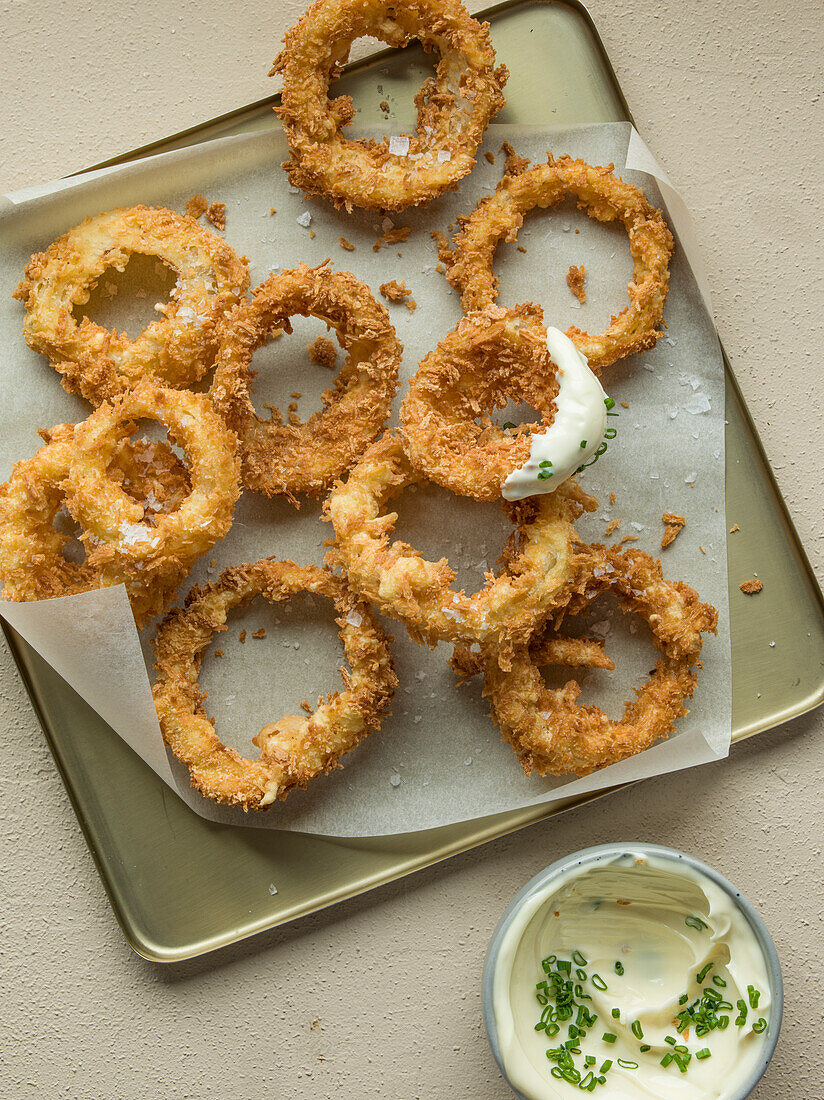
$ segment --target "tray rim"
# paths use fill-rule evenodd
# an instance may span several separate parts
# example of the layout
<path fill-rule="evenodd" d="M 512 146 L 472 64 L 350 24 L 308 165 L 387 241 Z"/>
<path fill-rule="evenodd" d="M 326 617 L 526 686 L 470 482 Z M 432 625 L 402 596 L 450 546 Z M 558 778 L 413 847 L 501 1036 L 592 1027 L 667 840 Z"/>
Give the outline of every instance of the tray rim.
<path fill-rule="evenodd" d="M 161 948 L 147 939 L 122 908 L 105 871 L 91 833 L 63 766 L 60 750 L 54 742 L 32 688 L 14 630 L 0 618 L 2 630 L 24 688 L 39 723 L 117 921 L 127 942 L 137 954 L 151 962 L 177 962 L 194 958 L 322 910 L 460 854 L 555 815 L 599 799 L 634 783 L 622 784 L 581 796 L 568 804 L 550 808 L 540 805 L 481 818 L 485 826 L 454 841 L 435 846 L 425 853 L 417 852 L 391 867 L 384 867 L 355 884 L 337 889 L 319 903 L 312 898 L 273 919 L 264 918 L 238 935 L 232 930 L 184 947 Z M 275 105 L 281 97 L 278 92 L 67 174 L 65 180 L 145 158 L 209 129 Z M 789 511 L 736 376 L 719 337 L 719 343 L 726 374 L 767 475 L 767 479 L 782 518 L 789 531 L 802 568 L 817 599 L 820 614 L 824 620 L 824 595 Z M 475 18 L 489 20 L 518 9 L 548 5 L 565 7 L 575 12 L 584 22 L 626 119 L 635 127 L 635 121 L 594 20 L 582 0 L 507 0 L 473 13 Z M 810 712 L 824 702 L 824 678 L 816 690 L 782 710 L 732 732 L 732 745 Z M 371 53 L 346 67 L 345 74 L 354 74 L 398 53 L 390 47 Z M 319 839 L 342 840 L 317 834 Z"/>

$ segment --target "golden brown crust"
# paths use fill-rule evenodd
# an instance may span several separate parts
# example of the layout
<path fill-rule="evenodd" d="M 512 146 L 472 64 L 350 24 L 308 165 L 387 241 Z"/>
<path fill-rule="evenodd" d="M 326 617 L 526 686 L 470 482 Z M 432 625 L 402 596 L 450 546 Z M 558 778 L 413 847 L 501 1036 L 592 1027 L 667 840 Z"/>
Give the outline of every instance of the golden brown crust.
<path fill-rule="evenodd" d="M 366 452 L 345 483 L 337 483 L 324 507 L 335 529 L 335 546 L 326 560 L 343 567 L 351 586 L 378 609 L 403 622 L 413 637 L 433 645 L 440 641 L 488 641 L 496 644 L 503 664 L 512 645 L 529 637 L 541 622 L 584 585 L 592 564 L 588 548 L 579 539 L 572 523 L 584 510 L 591 511 L 598 505 L 570 479 L 555 492 L 503 507 L 517 528 L 501 560 L 501 568 L 497 575 L 488 574 L 485 586 L 472 598 L 451 587 L 456 575 L 446 560 L 428 561 L 410 545 L 391 538 L 397 515 L 386 507 L 404 488 L 421 480 L 413 468 L 396 436 L 389 432 Z"/>
<path fill-rule="evenodd" d="M 248 263 L 228 245 L 191 219 L 166 209 L 137 206 L 117 209 L 87 219 L 30 259 L 25 275 L 13 295 L 25 304 L 24 336 L 29 346 L 47 356 L 68 391 L 84 396 L 95 405 L 124 392 L 145 380 L 181 388 L 199 379 L 210 369 L 226 317 L 249 287 Z M 156 256 L 175 271 L 179 277 L 161 320 L 154 321 L 133 341 L 124 333 L 110 332 L 85 317 L 79 325 L 71 314 L 74 307 L 85 304 L 102 273 L 110 267 L 123 271 L 132 252 Z"/>
<path fill-rule="evenodd" d="M 392 303 L 400 304 L 404 304 L 410 312 L 414 312 L 417 307 L 417 303 L 411 297 L 412 291 L 405 286 L 405 281 L 390 280 L 382 284 L 379 289 L 382 296 Z"/>
<path fill-rule="evenodd" d="M 459 0 L 409 0 L 401 5 L 384 0 L 317 0 L 284 37 L 284 45 L 270 73 L 283 76 L 281 106 L 275 109 L 283 122 L 292 156 L 284 165 L 292 183 L 310 196 L 323 195 L 337 206 L 398 210 L 423 203 L 452 188 L 472 169 L 477 148 L 489 122 L 504 104 L 502 89 L 508 75 L 505 66 L 496 67 L 488 26 L 473 20 Z M 363 141 L 347 139 L 342 130 L 354 115 L 350 96 L 328 100 L 330 84 L 347 62 L 352 42 L 365 35 L 375 37 L 391 46 L 402 47 L 414 39 L 439 58 L 435 74 L 416 95 L 417 127 L 405 154 L 390 153 L 390 139 Z"/>
<path fill-rule="evenodd" d="M 216 201 L 211 203 L 206 212 L 207 219 L 214 227 L 220 231 L 224 231 L 226 224 L 226 204 Z"/>
<path fill-rule="evenodd" d="M 683 529 L 686 524 L 686 517 L 671 513 L 666 513 L 662 515 L 662 521 L 665 525 L 665 530 L 661 542 L 661 547 L 666 548 L 674 542 Z"/>
<path fill-rule="evenodd" d="M 613 318 L 607 331 L 595 337 L 573 326 L 566 331 L 595 372 L 625 356 L 654 347 L 661 334 L 657 329 L 662 317 L 669 284 L 669 264 L 674 241 L 660 211 L 652 207 L 639 189 L 617 177 L 610 166 L 600 168 L 566 156 L 555 158 L 549 152 L 547 163 L 525 168 L 519 160 L 500 182 L 494 194 L 485 197 L 469 217 L 463 218 L 451 251 L 441 250 L 440 259 L 447 264 L 447 279 L 459 291 L 466 314 L 495 302 L 500 288 L 493 270 L 494 254 L 501 240 L 515 241 L 525 214 L 537 206 L 543 208 L 556 205 L 570 193 L 577 197 L 579 206 L 600 222 L 621 221 L 627 231 L 634 264 L 633 279 L 628 286 L 629 306 Z"/>
<path fill-rule="evenodd" d="M 762 591 L 763 587 L 763 583 L 758 578 L 752 578 L 740 584 L 739 587 L 742 592 L 747 595 L 753 595 Z"/>
<path fill-rule="evenodd" d="M 358 744 L 370 731 L 379 729 L 397 684 L 386 635 L 375 621 L 368 606 L 353 596 L 342 579 L 324 569 L 268 559 L 227 569 L 215 583 L 191 590 L 183 607 L 171 611 L 158 630 L 155 645 L 156 682 L 152 691 L 164 739 L 177 757 L 189 768 L 193 788 L 217 802 L 240 806 L 245 810 L 264 810 L 296 788 L 304 788 L 310 779 L 339 767 L 339 758 Z M 341 668 L 344 690 L 321 699 L 315 712 L 302 703 L 310 715 L 288 716 L 265 726 L 252 741 L 262 750 L 259 761 L 248 760 L 222 743 L 204 709 L 205 695 L 196 682 L 204 653 L 217 632 L 225 631 L 228 613 L 259 595 L 276 604 L 302 592 L 310 592 L 333 601 L 349 670 Z"/>
<path fill-rule="evenodd" d="M 331 370 L 335 367 L 337 359 L 337 348 L 333 341 L 323 336 L 318 336 L 312 344 L 307 346 L 310 361 Z"/>
<path fill-rule="evenodd" d="M 581 688 L 573 679 L 560 689 L 547 689 L 538 669 L 541 663 L 573 664 L 577 655 L 584 666 L 593 663 L 589 642 L 538 635 L 534 640 L 510 653 L 509 667 L 503 669 L 493 648 L 483 648 L 484 694 L 490 699 L 493 717 L 518 757 L 526 774 L 559 775 L 571 773 L 581 776 L 638 753 L 671 732 L 677 719 L 686 713 L 685 701 L 692 696 L 696 683 L 695 665 L 701 652 L 701 632 L 715 632 L 718 618 L 714 608 L 700 602 L 696 592 L 684 584 L 663 580 L 659 563 L 641 551 L 617 551 L 612 547 L 599 569 L 593 571 L 591 586 L 556 615 L 555 626 L 570 614 L 586 611 L 592 600 L 608 589 L 620 596 L 623 610 L 639 614 L 648 623 L 663 655 L 618 722 L 612 721 L 597 707 L 578 705 Z M 458 672 L 466 673 L 465 658 L 457 654 Z"/>
<path fill-rule="evenodd" d="M 368 288 L 348 272 L 332 272 L 326 264 L 313 269 L 302 265 L 296 269 L 269 276 L 236 311 L 218 354 L 210 398 L 240 440 L 244 487 L 268 495 L 284 494 L 295 502 L 294 494 L 323 495 L 334 481 L 354 463 L 384 426 L 397 385 L 402 350 L 385 307 L 374 299 Z M 323 408 L 302 425 L 283 424 L 276 409 L 267 421 L 257 416 L 250 397 L 252 355 L 279 326 L 289 332 L 289 317 L 296 314 L 318 317 L 337 331 L 338 341 L 349 352 L 332 388 L 323 393 Z"/>
<path fill-rule="evenodd" d="M 506 310 L 493 304 L 464 318 L 421 363 L 410 383 L 400 414 L 405 450 L 416 469 L 429 479 L 457 493 L 485 501 L 499 500 L 506 477 L 529 459 L 531 433 L 545 431 L 554 421 L 557 390 L 556 369 L 550 358 L 540 309 L 530 303 Z M 496 426 L 489 414 L 506 406 L 509 400 L 535 408 L 540 417 L 539 422 L 506 429 Z"/>

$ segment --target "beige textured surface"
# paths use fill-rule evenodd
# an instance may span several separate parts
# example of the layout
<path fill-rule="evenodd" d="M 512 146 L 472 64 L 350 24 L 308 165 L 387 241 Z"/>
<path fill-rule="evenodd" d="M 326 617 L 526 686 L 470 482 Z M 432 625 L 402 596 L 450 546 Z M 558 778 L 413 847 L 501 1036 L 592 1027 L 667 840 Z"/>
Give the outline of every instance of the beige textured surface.
<path fill-rule="evenodd" d="M 503 840 L 326 913 L 203 960 L 161 969 L 134 956 L 121 937 L 20 683 L 3 649 L 0 664 L 4 761 L 0 808 L 4 825 L 2 880 L 4 944 L 0 969 L 1 1097 L 153 1098 L 253 1096 L 265 1091 L 296 1098 L 453 1097 L 493 1100 L 509 1095 L 488 1055 L 479 1013 L 478 984 L 485 942 L 504 905 L 524 881 L 554 858 L 585 843 L 636 838 L 678 845 L 718 866 L 757 902 L 776 939 L 784 965 L 787 1000 L 784 1032 L 773 1064 L 755 1097 L 820 1100 L 824 937 L 819 913 L 824 880 L 817 824 L 823 808 L 824 713 L 813 714 L 737 748 L 729 762 L 658 780 Z M 591 8 L 639 126 L 696 215 L 710 275 L 719 329 L 818 575 L 824 566 L 819 411 L 824 404 L 820 196 L 824 187 L 821 85 L 824 33 L 818 0 L 694 1 L 594 0 Z M 124 0 L 32 4 L 8 0 L 2 6 L 3 115 L 0 137 L 0 191 L 60 174 L 270 93 L 265 74 L 277 37 L 302 5 L 241 0 L 228 7 L 197 0 L 184 6 Z"/>

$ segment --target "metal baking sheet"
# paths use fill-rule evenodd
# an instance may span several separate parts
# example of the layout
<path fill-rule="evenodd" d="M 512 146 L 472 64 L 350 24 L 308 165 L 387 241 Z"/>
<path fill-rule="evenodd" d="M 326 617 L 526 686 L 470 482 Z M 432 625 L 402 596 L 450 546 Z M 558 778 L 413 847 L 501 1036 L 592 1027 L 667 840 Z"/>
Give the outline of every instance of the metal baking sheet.
<path fill-rule="evenodd" d="M 136 952 L 154 961 L 176 961 L 213 950 L 372 888 L 589 799 L 576 799 L 548 811 L 538 807 L 412 834 L 362 839 L 340 839 L 216 825 L 193 815 L 80 698 L 10 627 L 5 633 L 125 936 Z M 733 741 L 738 741 L 811 709 L 824 699 L 824 601 L 782 500 L 727 359 L 726 428 L 727 520 L 741 531 L 729 544 L 732 652 Z M 507 87 L 507 107 L 498 120 L 503 123 L 582 125 L 632 119 L 597 32 L 584 8 L 576 4 L 533 0 L 501 5 L 486 12 L 500 59 L 519 57 Z M 382 121 L 377 83 L 390 84 L 398 102 L 405 97 L 409 105 L 428 68 L 422 54 L 411 47 L 400 55 L 388 50 L 352 67 L 338 84 L 359 104 L 361 122 Z M 104 163 L 113 164 L 231 134 L 275 126 L 274 97 Z M 741 595 L 735 582 L 756 572 L 766 585 L 756 601 Z"/>

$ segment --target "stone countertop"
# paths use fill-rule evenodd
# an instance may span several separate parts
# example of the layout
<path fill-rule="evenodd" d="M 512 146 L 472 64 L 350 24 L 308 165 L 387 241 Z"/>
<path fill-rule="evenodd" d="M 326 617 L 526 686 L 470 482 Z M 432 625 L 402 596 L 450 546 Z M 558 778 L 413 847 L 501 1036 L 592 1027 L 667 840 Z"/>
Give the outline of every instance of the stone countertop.
<path fill-rule="evenodd" d="M 452 1097 L 493 1100 L 510 1096 L 488 1052 L 480 1015 L 479 972 L 489 934 L 506 903 L 528 878 L 564 852 L 621 837 L 678 845 L 715 865 L 757 903 L 777 942 L 787 983 L 784 1029 L 774 1061 L 754 1097 L 823 1100 L 824 1085 L 815 1054 L 824 1036 L 819 994 L 824 980 L 824 931 L 820 911 L 824 874 L 817 824 L 824 809 L 824 711 L 818 711 L 734 748 L 730 761 L 660 778 L 533 827 L 322 913 L 197 961 L 162 967 L 135 956 L 122 937 L 10 656 L 2 646 L 0 660 L 4 765 L 0 803 L 5 835 L 2 881 L 4 940 L 0 969 L 4 1069 L 0 1098 L 241 1098 L 270 1090 L 293 1099 Z M 820 194 L 824 191 L 823 22 L 816 0 L 709 2 L 594 0 L 589 5 L 640 129 L 695 215 L 711 284 L 718 328 L 813 566 L 822 576 L 824 521 L 818 411 L 824 404 Z M 55 177 L 271 93 L 266 73 L 282 33 L 304 5 L 240 0 L 228 7 L 201 0 L 169 5 L 155 0 L 92 0 L 91 6 L 9 0 L 3 7 L 4 126 L 0 129 L 0 191 Z"/>

